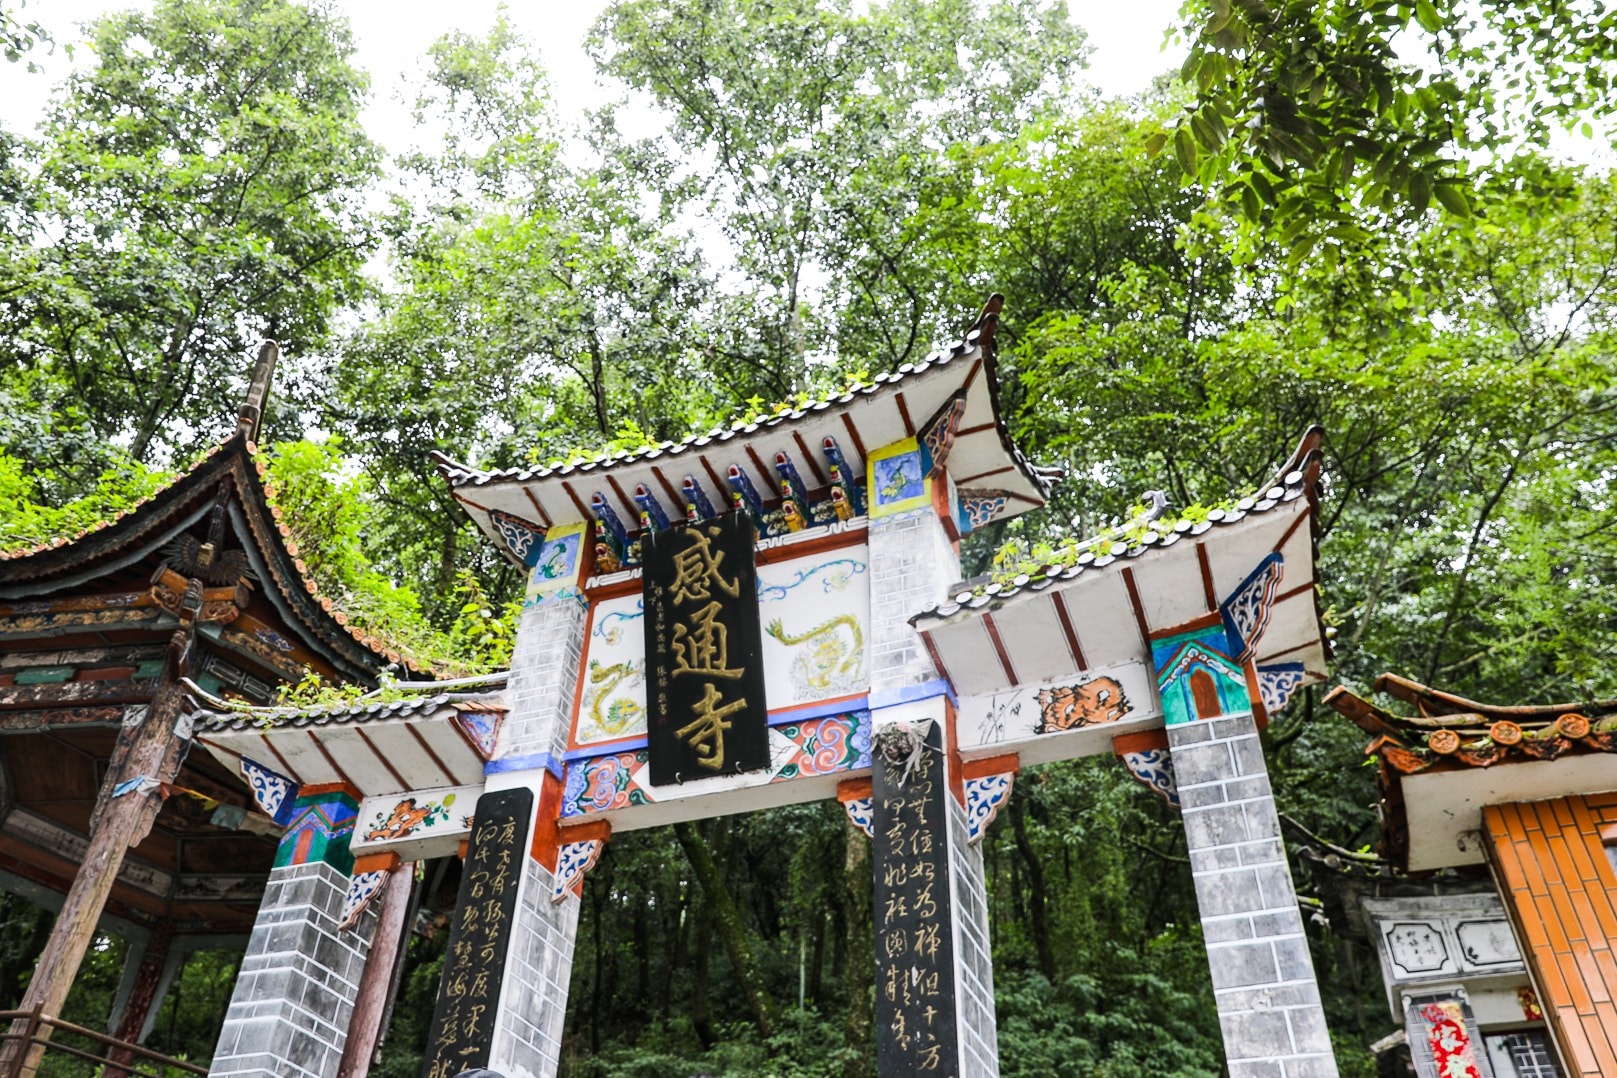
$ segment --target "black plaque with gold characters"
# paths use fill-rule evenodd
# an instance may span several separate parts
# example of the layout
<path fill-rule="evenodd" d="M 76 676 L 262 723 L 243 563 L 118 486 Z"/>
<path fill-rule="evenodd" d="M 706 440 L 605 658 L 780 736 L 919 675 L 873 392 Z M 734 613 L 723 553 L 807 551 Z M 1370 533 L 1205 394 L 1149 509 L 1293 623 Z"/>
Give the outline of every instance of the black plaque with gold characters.
<path fill-rule="evenodd" d="M 911 1075 L 951 1078 L 959 1071 L 954 973 L 955 969 L 945 800 L 948 796 L 937 724 L 933 724 L 917 754 L 893 764 L 878 753 L 873 765 L 873 835 L 877 1072 L 886 1078 Z"/>
<path fill-rule="evenodd" d="M 764 768 L 769 764 L 768 733 L 754 555 L 755 533 L 750 516 L 737 510 L 712 519 L 645 534 L 641 542 L 645 634 L 648 671 L 648 746 L 651 784 L 663 785 Z"/>
<path fill-rule="evenodd" d="M 502 984 L 534 807 L 532 792 L 524 787 L 485 793 L 478 800 L 424 1062 L 422 1078 L 452 1078 L 463 1071 L 488 1065 Z"/>

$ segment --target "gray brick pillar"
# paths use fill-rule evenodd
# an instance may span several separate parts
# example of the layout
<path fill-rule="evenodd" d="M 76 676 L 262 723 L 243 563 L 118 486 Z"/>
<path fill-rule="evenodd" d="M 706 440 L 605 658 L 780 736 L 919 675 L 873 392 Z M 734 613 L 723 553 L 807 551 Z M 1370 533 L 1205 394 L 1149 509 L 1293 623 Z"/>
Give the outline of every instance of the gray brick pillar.
<path fill-rule="evenodd" d="M 569 734 L 574 690 L 581 661 L 588 608 L 580 599 L 568 595 L 550 596 L 523 609 L 513 651 L 511 675 L 505 693 L 508 712 L 496 750 L 495 771 L 547 768 L 558 772 Z"/>
<path fill-rule="evenodd" d="M 869 500 L 869 563 L 871 575 L 871 612 L 870 637 L 873 708 L 882 706 L 898 690 L 931 683 L 940 677 L 920 637 L 909 624 L 910 617 L 942 601 L 961 576 L 958 553 L 938 511 L 947 509 L 945 474 L 929 475 L 930 459 L 914 438 L 872 452 L 867 463 L 867 488 Z"/>
<path fill-rule="evenodd" d="M 353 861 L 348 849 L 358 798 L 354 792 L 328 789 L 298 796 L 291 823 L 282 841 L 248 944 L 209 1072 L 212 1078 L 336 1078 L 377 914 L 373 906 L 364 912 L 354 929 L 339 928 Z"/>
<path fill-rule="evenodd" d="M 583 876 L 599 854 L 608 829 L 577 828 L 565 835 L 558 827 L 564 766 L 589 612 L 582 593 L 587 527 L 578 524 L 550 530 L 537 563 L 553 575 L 533 572 L 519 623 L 505 699 L 508 710 L 476 818 L 423 1074 L 428 1078 L 443 1078 L 471 1065 L 484 1066 L 509 1078 L 552 1078 L 559 1066 Z M 500 830 L 490 831 L 485 805 L 503 805 Z"/>
<path fill-rule="evenodd" d="M 491 1069 L 510 1078 L 551 1078 L 558 1070 L 566 1014 L 577 923 L 582 902 L 563 886 L 561 900 L 557 902 L 557 874 L 530 857 L 525 859 L 523 880 L 507 967 L 505 987 L 491 1055 Z"/>
<path fill-rule="evenodd" d="M 970 841 L 964 808 L 951 796 L 948 820 L 950 852 L 953 868 L 957 988 L 962 1028 L 961 1059 L 961 1078 L 998 1078 L 997 1032 L 984 862 L 981 845 Z"/>
<path fill-rule="evenodd" d="M 929 475 L 930 459 L 914 438 L 871 453 L 867 474 L 871 592 L 871 716 L 876 734 L 902 726 L 926 731 L 925 774 L 899 782 L 903 769 L 875 763 L 873 791 L 878 1073 L 884 1077 L 936 1073 L 968 1078 L 998 1078 L 998 1058 L 984 868 L 980 848 L 971 842 L 965 813 L 962 765 L 949 740 L 953 708 L 948 689 L 909 618 L 944 599 L 960 577 L 959 556 L 938 509 L 947 505 L 944 474 Z"/>
<path fill-rule="evenodd" d="M 1335 1078 L 1337 1070 L 1292 880 L 1281 839 L 1279 820 L 1241 666 L 1233 661 L 1223 628 L 1214 617 L 1151 641 L 1209 963 L 1231 1078 Z"/>
<path fill-rule="evenodd" d="M 869 530 L 869 562 L 871 569 L 871 664 L 873 689 L 889 689 L 922 684 L 940 677 L 917 632 L 909 624 L 910 617 L 944 600 L 951 585 L 959 580 L 959 560 L 937 516 L 928 509 L 898 517 L 872 519 Z"/>

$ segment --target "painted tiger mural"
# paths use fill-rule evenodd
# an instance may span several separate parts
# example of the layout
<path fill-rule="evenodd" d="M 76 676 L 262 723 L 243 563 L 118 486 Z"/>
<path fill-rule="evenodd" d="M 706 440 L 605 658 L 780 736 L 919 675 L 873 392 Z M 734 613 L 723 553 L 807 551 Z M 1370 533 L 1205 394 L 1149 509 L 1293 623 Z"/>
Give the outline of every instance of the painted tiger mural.
<path fill-rule="evenodd" d="M 1101 676 L 1080 684 L 1040 690 L 1037 696 L 1039 707 L 1039 720 L 1034 733 L 1043 734 L 1114 722 L 1130 712 L 1132 708 L 1120 683 L 1110 676 Z"/>

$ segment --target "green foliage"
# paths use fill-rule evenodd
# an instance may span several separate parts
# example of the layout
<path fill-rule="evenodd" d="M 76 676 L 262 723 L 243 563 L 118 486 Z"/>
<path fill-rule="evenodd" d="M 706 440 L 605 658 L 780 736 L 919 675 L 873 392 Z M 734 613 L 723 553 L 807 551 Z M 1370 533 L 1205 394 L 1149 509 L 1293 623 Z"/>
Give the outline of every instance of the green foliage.
<path fill-rule="evenodd" d="M 30 21 L 24 21 L 16 12 L 0 9 L 0 51 L 9 63 L 18 63 L 36 45 L 42 43 L 50 44 L 51 39 L 40 24 Z M 30 72 L 38 70 L 38 66 L 30 59 L 27 66 Z M 27 0 L 18 0 L 17 8 L 25 8 Z"/>
<path fill-rule="evenodd" d="M 1589 138 L 1610 110 L 1617 60 L 1612 34 L 1617 18 L 1599 2 L 1466 3 L 1444 0 L 1267 4 L 1259 0 L 1186 0 L 1182 12 L 1191 49 L 1180 73 L 1193 98 L 1174 127 L 1158 136 L 1154 151 L 1170 145 L 1175 159 L 1259 234 L 1286 247 L 1294 266 L 1318 246 L 1349 251 L 1380 229 L 1422 219 L 1431 208 L 1463 221 L 1484 210 L 1476 190 L 1492 168 L 1526 145 L 1544 148 L 1558 130 L 1578 128 Z"/>
<path fill-rule="evenodd" d="M 64 484 L 56 473 L 32 471 L 20 460 L 0 449 L 0 551 L 18 551 L 70 537 L 107 521 L 128 510 L 166 485 L 173 475 L 126 459 L 120 465 L 101 474 L 87 493 L 59 502 Z"/>
<path fill-rule="evenodd" d="M 364 533 L 380 514 L 369 478 L 352 470 L 353 460 L 343 454 L 341 440 L 333 438 L 321 444 L 306 440 L 278 444 L 260 458 L 266 467 L 265 495 L 293 536 L 293 547 L 322 593 L 331 598 L 352 623 L 403 653 L 417 669 L 429 669 L 445 676 L 499 669 L 509 659 L 513 626 L 521 603 L 507 603 L 497 615 L 480 582 L 468 572 L 462 572 L 456 591 L 464 600 L 447 632 L 438 631 L 428 619 L 414 590 L 397 584 L 375 567 L 364 548 Z M 346 699 L 341 690 L 315 681 L 292 689 L 288 701 L 308 706 Z"/>
<path fill-rule="evenodd" d="M 1233 508 L 1240 499 L 1232 498 L 1219 505 L 1194 504 L 1180 509 L 1171 507 L 1154 519 L 1148 519 L 1147 506 L 1140 503 L 1130 506 L 1119 523 L 1101 534 L 1093 536 L 1071 536 L 1054 543 L 1040 540 L 1030 541 L 1018 535 L 1007 540 L 992 557 L 991 583 L 1008 586 L 1021 576 L 1036 576 L 1077 564 L 1081 556 L 1087 553 L 1095 557 L 1120 554 L 1156 542 L 1173 532 L 1179 523 L 1196 524 L 1205 521 L 1214 510 L 1226 511 Z"/>
<path fill-rule="evenodd" d="M 214 1054 L 219 1018 L 228 1007 L 241 962 L 241 952 L 209 949 L 190 952 L 176 970 L 175 977 L 159 1007 L 146 1046 L 167 1056 L 189 1061 L 210 1060 Z"/>
<path fill-rule="evenodd" d="M 102 17 L 89 28 L 95 63 L 71 75 L 27 154 L 29 215 L 23 243 L 0 261 L 0 319 L 9 320 L 4 360 L 65 383 L 99 438 L 126 437 L 132 457 L 145 462 L 206 444 L 235 413 L 245 365 L 240 358 L 261 334 L 282 340 L 289 359 L 280 384 L 294 388 L 297 359 L 321 346 L 334 311 L 357 294 L 368 237 L 358 188 L 375 174 L 376 153 L 357 123 L 367 80 L 347 62 L 352 49 L 345 24 L 318 0 L 161 0 L 150 12 L 132 11 Z"/>
<path fill-rule="evenodd" d="M 944 274 L 926 256 L 925 212 L 969 193 L 973 176 L 949 161 L 954 149 L 1012 138 L 1023 124 L 1067 97 L 1085 54 L 1083 33 L 1070 23 L 1065 5 L 1014 0 L 876 3 L 860 11 L 847 0 L 620 1 L 607 6 L 590 41 L 602 70 L 641 91 L 671 114 L 670 138 L 677 153 L 710 156 L 715 167 L 695 177 L 708 201 L 710 220 L 728 239 L 743 286 L 721 295 L 711 349 L 751 370 L 763 399 L 785 399 L 805 383 L 805 360 L 892 368 L 926 353 L 941 322 L 958 318 Z"/>

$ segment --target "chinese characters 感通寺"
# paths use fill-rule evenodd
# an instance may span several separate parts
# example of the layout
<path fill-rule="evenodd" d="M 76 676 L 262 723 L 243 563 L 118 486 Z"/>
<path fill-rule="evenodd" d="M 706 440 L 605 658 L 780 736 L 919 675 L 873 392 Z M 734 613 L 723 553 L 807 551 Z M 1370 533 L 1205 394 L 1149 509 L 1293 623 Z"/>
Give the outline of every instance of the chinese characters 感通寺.
<path fill-rule="evenodd" d="M 646 604 L 648 660 L 652 671 L 653 713 L 650 734 L 653 783 L 678 782 L 697 775 L 725 773 L 767 765 L 767 719 L 764 711 L 755 578 L 751 565 L 752 522 L 742 513 L 652 534 L 643 541 L 643 586 Z"/>

